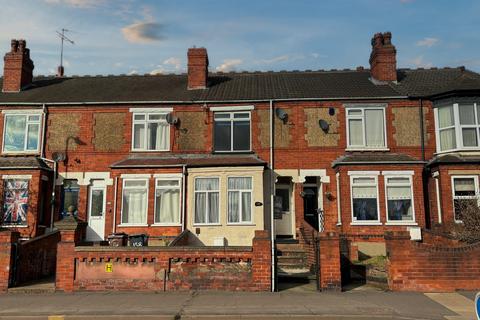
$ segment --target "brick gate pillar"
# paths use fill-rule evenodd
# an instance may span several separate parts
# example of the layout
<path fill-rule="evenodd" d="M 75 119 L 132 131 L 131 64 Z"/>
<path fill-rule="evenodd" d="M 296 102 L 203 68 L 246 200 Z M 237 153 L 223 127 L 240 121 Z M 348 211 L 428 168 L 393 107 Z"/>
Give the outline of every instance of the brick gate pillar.
<path fill-rule="evenodd" d="M 337 291 L 341 290 L 341 271 L 340 248 L 340 239 L 337 233 L 330 232 L 326 233 L 320 233 L 318 238 L 319 244 L 319 276 L 320 288 L 323 290 L 333 290 Z"/>
<path fill-rule="evenodd" d="M 18 241 L 20 234 L 19 232 L 9 230 L 0 228 L 0 292 L 7 292 L 9 284 L 14 272 L 13 268 L 15 260 L 14 247 Z"/>

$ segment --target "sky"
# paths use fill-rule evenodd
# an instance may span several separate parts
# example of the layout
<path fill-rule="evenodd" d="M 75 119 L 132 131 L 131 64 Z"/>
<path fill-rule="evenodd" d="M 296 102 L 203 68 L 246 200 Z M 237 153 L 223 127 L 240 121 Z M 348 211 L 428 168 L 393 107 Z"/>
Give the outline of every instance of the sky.
<path fill-rule="evenodd" d="M 339 69 L 367 67 L 371 46 L 370 42 L 374 33 L 392 31 L 392 41 L 397 49 L 397 66 L 408 68 L 453 67 L 462 65 L 480 73 L 480 0 L 224 0 L 0 0 L 0 54 L 9 51 L 11 38 L 26 39 L 35 66 L 34 75 L 50 75 L 55 73 L 60 61 L 60 40 L 56 32 L 64 28 L 69 30 L 66 34 L 75 44 L 65 43 L 64 64 L 66 75 L 87 75 L 181 73 L 186 71 L 186 54 L 189 46 L 207 47 L 211 71 L 261 71 Z M 0 66 L 3 70 L 3 58 Z"/>

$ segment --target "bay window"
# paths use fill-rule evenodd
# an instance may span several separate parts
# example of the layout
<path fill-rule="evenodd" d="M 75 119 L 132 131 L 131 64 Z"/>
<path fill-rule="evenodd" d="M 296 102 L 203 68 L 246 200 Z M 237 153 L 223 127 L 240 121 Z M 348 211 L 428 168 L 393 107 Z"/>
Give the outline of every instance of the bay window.
<path fill-rule="evenodd" d="M 132 150 L 137 151 L 168 151 L 170 147 L 170 127 L 166 120 L 167 113 L 133 113 L 133 127 Z"/>
<path fill-rule="evenodd" d="M 154 220 L 155 224 L 180 224 L 180 179 L 172 179 L 162 178 L 156 180 L 155 201 L 155 216 Z"/>
<path fill-rule="evenodd" d="M 147 225 L 148 192 L 148 179 L 124 179 L 123 182 L 122 208 L 121 221 L 122 224 L 133 225 Z"/>
<path fill-rule="evenodd" d="M 360 176 L 350 175 L 351 189 L 352 213 L 352 223 L 364 224 L 372 223 L 379 223 L 378 190 L 377 176 L 366 176 L 358 175 Z"/>
<path fill-rule="evenodd" d="M 412 176 L 387 176 L 385 178 L 385 184 L 387 208 L 387 222 L 414 222 L 413 194 L 412 191 Z"/>
<path fill-rule="evenodd" d="M 195 200 L 194 207 L 195 205 L 194 224 L 219 224 L 219 178 L 195 178 L 194 187 Z"/>
<path fill-rule="evenodd" d="M 480 146 L 480 104 L 472 102 L 460 102 L 462 103 L 445 104 L 435 108 L 435 114 L 437 142 L 437 151 L 440 152 L 467 149 L 478 149 Z"/>
<path fill-rule="evenodd" d="M 39 143 L 41 116 L 40 114 L 28 114 L 24 115 L 16 114 L 6 114 L 5 117 L 3 144 L 3 152 L 36 152 L 39 148 Z"/>
<path fill-rule="evenodd" d="M 366 149 L 382 149 L 386 148 L 385 110 L 385 107 L 370 107 L 355 106 L 346 109 L 347 119 L 347 142 L 348 148 L 357 149 L 355 148 Z"/>
<path fill-rule="evenodd" d="M 455 221 L 460 222 L 462 221 L 461 211 L 465 206 L 472 205 L 479 205 L 479 195 L 478 176 L 453 176 L 452 179 L 452 189 L 453 195 L 454 213 L 454 217 Z"/>
<path fill-rule="evenodd" d="M 250 141 L 251 140 L 250 133 L 250 112 L 214 112 L 214 151 L 221 152 L 234 152 L 249 151 L 251 150 Z"/>
<path fill-rule="evenodd" d="M 252 177 L 228 177 L 228 223 L 252 223 Z"/>

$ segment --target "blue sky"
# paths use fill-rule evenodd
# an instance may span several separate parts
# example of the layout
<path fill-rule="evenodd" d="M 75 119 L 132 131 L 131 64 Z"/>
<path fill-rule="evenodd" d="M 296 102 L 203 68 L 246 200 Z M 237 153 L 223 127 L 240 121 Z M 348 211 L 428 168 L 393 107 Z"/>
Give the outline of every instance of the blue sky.
<path fill-rule="evenodd" d="M 345 0 L 331 1 L 309 0 L 141 0 L 0 0 L 0 53 L 7 52 L 11 38 L 25 38 L 35 64 L 34 74 L 54 74 L 59 62 L 60 43 L 55 31 L 65 28 L 73 31 L 66 34 L 75 41 L 75 45 L 65 44 L 65 63 L 66 75 L 131 74 L 184 72 L 186 67 L 186 50 L 192 46 L 204 46 L 208 49 L 211 71 L 333 69 L 354 68 L 361 65 L 367 67 L 371 48 L 370 40 L 375 32 L 392 31 L 392 41 L 397 47 L 398 67 L 437 67 L 465 65 L 469 69 L 480 71 L 480 1 L 476 0 Z M 3 70 L 3 58 L 0 65 Z"/>

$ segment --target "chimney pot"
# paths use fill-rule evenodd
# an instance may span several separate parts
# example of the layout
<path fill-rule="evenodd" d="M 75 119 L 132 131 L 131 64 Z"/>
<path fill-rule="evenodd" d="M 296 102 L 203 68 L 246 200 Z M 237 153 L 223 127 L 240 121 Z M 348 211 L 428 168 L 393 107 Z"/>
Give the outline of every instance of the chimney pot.
<path fill-rule="evenodd" d="M 370 69 L 371 77 L 375 80 L 382 82 L 397 81 L 396 58 L 396 50 L 395 46 L 391 43 L 391 39 L 392 35 L 389 31 L 384 33 L 376 33 L 372 39 L 372 51 L 370 57 Z"/>
<path fill-rule="evenodd" d="M 208 66 L 209 64 L 207 50 L 204 48 L 198 48 L 194 47 L 189 49 L 187 54 L 188 58 L 188 90 L 203 89 L 207 89 L 208 79 Z"/>

